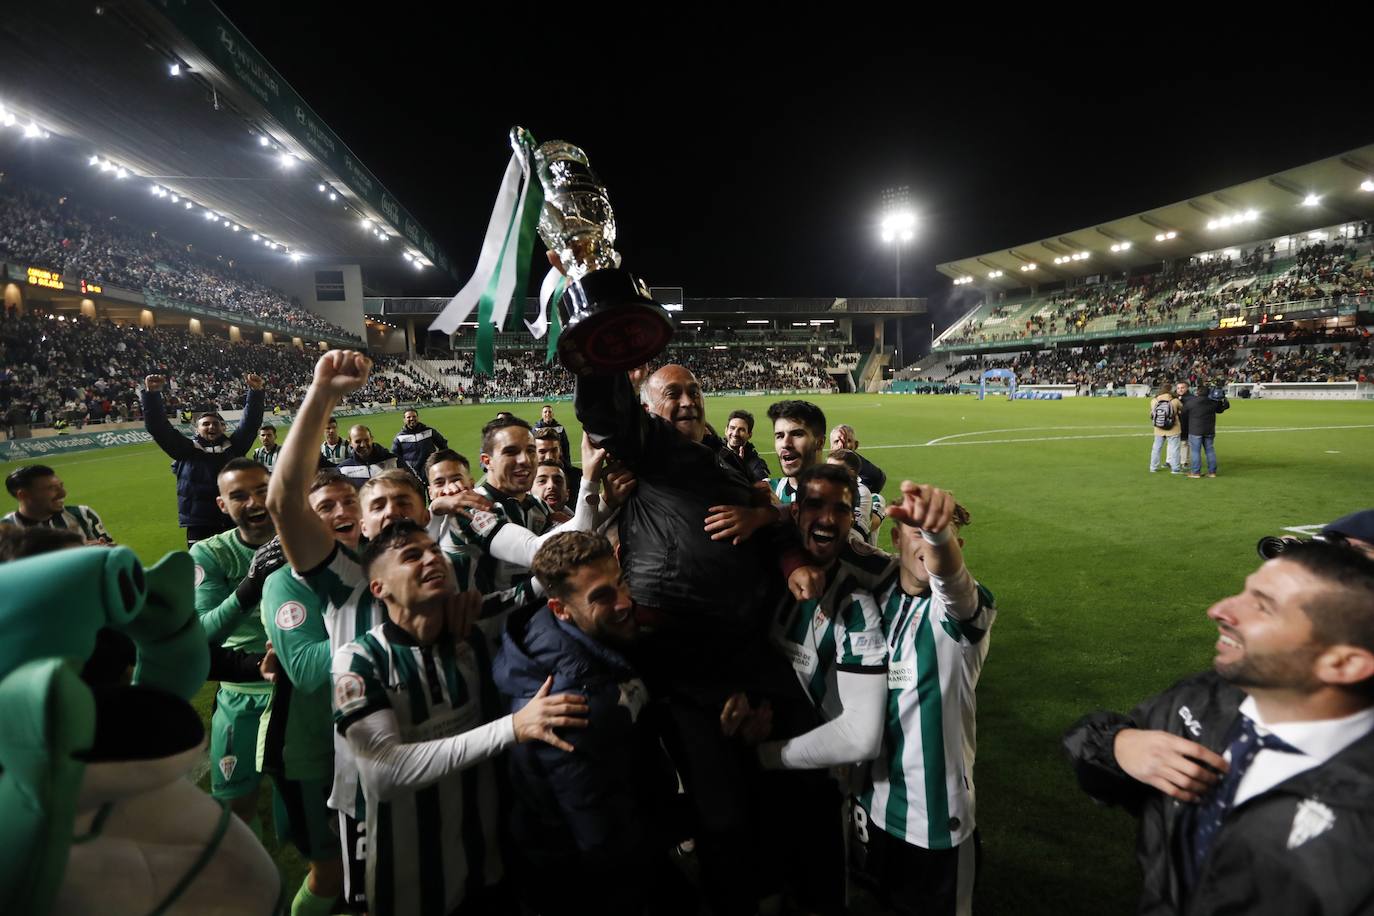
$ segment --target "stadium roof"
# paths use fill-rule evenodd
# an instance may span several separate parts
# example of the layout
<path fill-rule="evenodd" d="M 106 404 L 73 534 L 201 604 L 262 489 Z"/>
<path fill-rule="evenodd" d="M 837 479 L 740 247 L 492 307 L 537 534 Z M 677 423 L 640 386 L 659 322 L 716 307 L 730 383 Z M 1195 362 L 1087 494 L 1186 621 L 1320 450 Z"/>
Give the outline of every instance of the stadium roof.
<path fill-rule="evenodd" d="M 83 154 L 103 160 L 281 246 L 279 250 L 395 268 L 407 253 L 447 273 L 450 262 L 431 237 L 209 0 L 98 2 L 50 0 L 44 3 L 11 4 L 0 21 L 0 42 L 5 48 L 0 71 L 0 100 L 21 130 L 30 123 L 53 134 L 54 149 L 64 140 L 84 146 Z"/>
<path fill-rule="evenodd" d="M 984 287 L 1012 289 L 1125 270 L 1180 256 L 1238 246 L 1343 222 L 1374 219 L 1374 148 L 1372 144 L 1342 154 L 1172 204 L 1048 238 L 937 265 L 939 271 L 956 280 L 967 276 Z"/>

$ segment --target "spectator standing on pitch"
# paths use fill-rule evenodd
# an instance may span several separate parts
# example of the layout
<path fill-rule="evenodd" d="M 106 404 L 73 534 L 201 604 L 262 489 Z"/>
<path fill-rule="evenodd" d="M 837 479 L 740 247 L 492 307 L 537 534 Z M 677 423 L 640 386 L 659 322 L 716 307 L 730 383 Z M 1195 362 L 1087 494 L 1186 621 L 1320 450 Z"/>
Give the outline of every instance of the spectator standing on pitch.
<path fill-rule="evenodd" d="M 1189 401 L 1195 396 L 1190 393 L 1190 388 L 1188 382 L 1177 382 L 1174 387 L 1174 392 L 1178 402 L 1180 429 L 1180 467 L 1187 469 L 1191 462 L 1191 450 L 1189 444 L 1189 434 L 1188 415 L 1184 409 Z"/>
<path fill-rule="evenodd" d="M 1206 613 L 1220 630 L 1212 670 L 1183 680 L 1127 713 L 1097 712 L 1079 721 L 1064 738 L 1082 788 L 1097 801 L 1121 805 L 1141 820 L 1136 853 L 1145 877 L 1141 914 L 1367 914 L 1374 891 L 1368 844 L 1374 821 L 1367 795 L 1374 773 L 1374 561 L 1347 547 L 1314 542 L 1295 545 L 1250 574 L 1241 593 L 1214 604 Z"/>
<path fill-rule="evenodd" d="M 325 427 L 325 438 L 321 445 L 320 451 L 323 458 L 331 464 L 337 466 L 349 457 L 350 451 L 350 446 L 348 442 L 338 435 L 337 421 L 332 416 Z"/>
<path fill-rule="evenodd" d="M 1159 469 L 1161 448 L 1167 443 L 1166 462 L 1173 474 L 1183 474 L 1183 468 L 1179 456 L 1179 443 L 1181 431 L 1181 403 L 1168 385 L 1164 385 L 1158 395 L 1150 403 L 1150 417 L 1154 434 L 1149 469 L 1152 474 Z"/>
<path fill-rule="evenodd" d="M 267 468 L 269 472 L 273 469 L 280 454 L 281 448 L 277 442 L 276 427 L 270 424 L 263 424 L 259 431 L 260 446 L 252 452 L 252 459 Z"/>
<path fill-rule="evenodd" d="M 869 489 L 875 495 L 880 493 L 886 482 L 886 473 L 860 454 L 860 479 Z M 830 445 L 832 450 L 843 448 L 859 453 L 859 443 L 854 428 L 846 424 L 839 424 L 830 431 Z"/>
<path fill-rule="evenodd" d="M 397 457 L 383 447 L 374 442 L 370 428 L 365 425 L 359 424 L 349 428 L 349 440 L 351 447 L 350 456 L 337 465 L 339 472 L 350 479 L 359 487 L 364 482 L 398 466 Z"/>
<path fill-rule="evenodd" d="M 1217 477 L 1217 461 L 1214 446 L 1217 414 L 1229 409 L 1230 405 L 1221 389 L 1215 389 L 1203 395 L 1194 396 L 1186 402 L 1183 408 L 1183 415 L 1186 419 L 1191 457 L 1191 470 L 1188 476 L 1195 479 L 1200 477 L 1201 465 L 1204 449 L 1207 457 L 1207 478 Z"/>
<path fill-rule="evenodd" d="M 177 479 L 179 525 L 185 529 L 188 548 L 197 541 L 229 529 L 233 523 L 218 507 L 218 474 L 230 460 L 245 454 L 262 422 L 264 403 L 263 378 L 250 373 L 245 380 L 249 391 L 244 411 L 238 427 L 232 436 L 226 436 L 223 418 L 215 411 L 202 412 L 196 419 L 196 434 L 189 439 L 176 432 L 168 420 L 162 394 L 166 379 L 160 375 L 147 376 L 141 399 L 146 431 L 173 460 L 172 470 Z"/>
<path fill-rule="evenodd" d="M 727 446 L 739 456 L 751 478 L 760 481 L 770 478 L 770 472 L 767 464 L 751 441 L 754 427 L 754 417 L 750 412 L 743 410 L 735 410 L 728 415 L 725 439 Z"/>
<path fill-rule="evenodd" d="M 409 469 L 419 480 L 424 481 L 424 468 L 427 460 L 434 452 L 449 448 L 446 439 L 436 430 L 421 422 L 417 411 L 413 408 L 405 411 L 403 418 L 403 428 L 393 439 L 391 450 L 398 460 L 399 465 Z"/>
<path fill-rule="evenodd" d="M 27 465 L 12 471 L 6 478 L 6 490 L 18 502 L 18 508 L 0 519 L 0 523 L 25 528 L 39 526 L 73 531 L 81 535 L 86 543 L 109 545 L 115 543 L 105 528 L 101 519 L 90 507 L 83 505 L 67 506 L 65 502 L 67 495 L 62 481 L 52 468 L 42 465 Z"/>
<path fill-rule="evenodd" d="M 571 458 L 570 441 L 564 426 L 559 423 L 555 416 L 551 405 L 545 404 L 541 409 L 541 419 L 534 424 L 533 429 L 538 439 L 538 432 L 543 429 L 551 429 L 557 434 L 564 458 L 565 464 L 570 464 Z"/>
<path fill-rule="evenodd" d="M 234 528 L 196 542 L 190 549 L 195 565 L 195 607 L 210 644 L 254 653 L 266 652 L 266 637 L 259 611 L 264 582 L 270 574 L 283 565 L 284 559 L 266 504 L 269 473 L 261 464 L 243 457 L 231 459 L 219 473 L 217 506 L 229 517 Z M 256 822 L 258 790 L 261 776 L 257 763 L 259 721 L 273 692 L 270 684 L 256 679 L 250 682 L 221 682 L 212 716 L 210 750 L 212 796 L 228 802 L 241 819 L 253 826 Z"/>

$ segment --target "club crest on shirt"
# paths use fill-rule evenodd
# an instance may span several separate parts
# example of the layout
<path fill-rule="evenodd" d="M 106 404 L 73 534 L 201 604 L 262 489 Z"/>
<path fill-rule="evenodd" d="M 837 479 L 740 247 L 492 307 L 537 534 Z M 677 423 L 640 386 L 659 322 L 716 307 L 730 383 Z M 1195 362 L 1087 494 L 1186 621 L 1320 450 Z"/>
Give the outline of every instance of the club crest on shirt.
<path fill-rule="evenodd" d="M 1298 804 L 1287 842 L 1287 849 L 1292 850 L 1330 830 L 1335 822 L 1335 814 L 1329 807 L 1314 799 L 1305 799 Z"/>
<path fill-rule="evenodd" d="M 205 569 L 197 563 L 194 568 L 194 586 L 197 587 L 202 583 L 205 577 Z"/>
<path fill-rule="evenodd" d="M 501 520 L 496 514 L 482 510 L 474 510 L 471 516 L 471 529 L 478 537 L 487 538 Z"/>
<path fill-rule="evenodd" d="M 223 777 L 226 781 L 230 781 L 236 768 L 237 762 L 237 757 L 233 755 L 224 755 L 218 762 L 218 767 Z"/>
<path fill-rule="evenodd" d="M 647 702 L 648 698 L 647 688 L 640 679 L 636 678 L 619 684 L 619 694 L 618 705 L 626 707 L 629 712 L 632 723 L 636 722 L 639 714 Z"/>
<path fill-rule="evenodd" d="M 291 630 L 300 626 L 306 620 L 306 610 L 300 602 L 290 601 L 281 605 L 276 612 L 275 621 L 278 628 L 282 630 Z"/>
<path fill-rule="evenodd" d="M 348 713 L 361 706 L 365 699 L 365 684 L 361 676 L 355 673 L 348 672 L 336 676 L 334 688 L 336 708 L 343 713 Z"/>

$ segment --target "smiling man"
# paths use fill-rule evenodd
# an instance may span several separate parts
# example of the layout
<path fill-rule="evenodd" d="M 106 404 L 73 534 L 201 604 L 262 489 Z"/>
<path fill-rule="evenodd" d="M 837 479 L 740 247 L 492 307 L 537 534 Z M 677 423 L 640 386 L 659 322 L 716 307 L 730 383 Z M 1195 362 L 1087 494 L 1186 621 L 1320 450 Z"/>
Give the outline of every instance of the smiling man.
<path fill-rule="evenodd" d="M 1137 854 L 1146 879 L 1140 913 L 1365 914 L 1374 891 L 1368 844 L 1374 822 L 1368 787 L 1374 783 L 1374 561 L 1347 547 L 1314 542 L 1296 545 L 1250 574 L 1242 591 L 1213 605 L 1207 613 L 1218 629 L 1213 670 L 1186 679 L 1125 715 L 1103 712 L 1085 717 L 1068 732 L 1064 741 L 1083 788 L 1098 801 L 1122 805 L 1141 819 Z"/>
<path fill-rule="evenodd" d="M 106 530 L 99 516 L 86 505 L 66 506 L 67 493 L 61 479 L 52 468 L 42 465 L 27 465 L 12 471 L 6 478 L 6 489 L 18 504 L 17 509 L 0 518 L 0 523 L 24 527 L 40 526 L 74 531 L 80 534 L 88 544 L 113 544 L 114 540 Z"/>
<path fill-rule="evenodd" d="M 783 476 L 769 479 L 769 486 L 778 502 L 786 506 L 793 502 L 797 493 L 796 476 L 803 470 L 817 463 L 825 440 L 825 417 L 820 408 L 809 402 L 798 400 L 785 400 L 772 404 L 768 410 L 768 416 L 774 427 L 774 446 Z"/>

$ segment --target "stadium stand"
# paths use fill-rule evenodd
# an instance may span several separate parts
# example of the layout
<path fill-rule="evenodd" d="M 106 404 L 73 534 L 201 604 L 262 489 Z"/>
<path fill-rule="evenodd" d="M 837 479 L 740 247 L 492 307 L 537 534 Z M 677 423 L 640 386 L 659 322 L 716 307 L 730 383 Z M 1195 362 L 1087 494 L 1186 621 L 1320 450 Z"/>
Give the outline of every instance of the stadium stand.
<path fill-rule="evenodd" d="M 354 337 L 236 267 L 233 261 L 197 253 L 192 245 L 180 243 L 106 213 L 82 207 L 68 197 L 32 187 L 20 187 L 0 182 L 0 260 L 12 260 L 101 283 L 143 292 L 150 301 L 174 300 L 272 321 L 299 334 Z"/>

